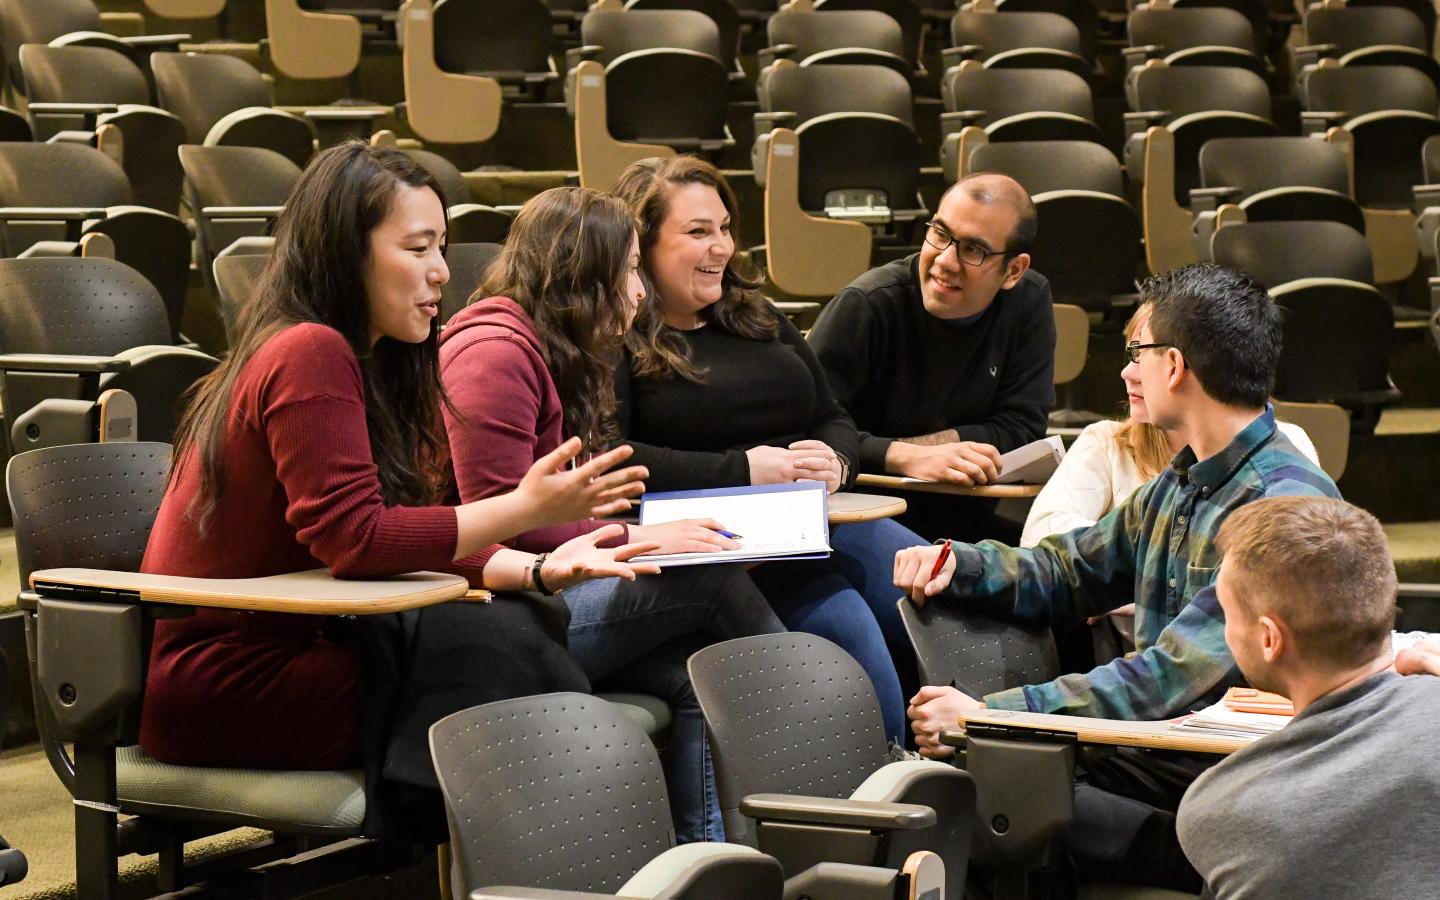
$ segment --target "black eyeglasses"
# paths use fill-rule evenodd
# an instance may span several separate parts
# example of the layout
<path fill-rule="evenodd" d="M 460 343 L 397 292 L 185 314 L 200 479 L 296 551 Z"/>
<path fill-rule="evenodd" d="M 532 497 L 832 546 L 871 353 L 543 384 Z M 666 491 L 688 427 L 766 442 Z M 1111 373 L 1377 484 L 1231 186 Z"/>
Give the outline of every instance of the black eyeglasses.
<path fill-rule="evenodd" d="M 1128 362 L 1134 364 L 1139 362 L 1140 352 L 1147 349 L 1164 348 L 1172 347 L 1173 345 L 1165 342 L 1143 343 L 1133 341 L 1126 344 L 1125 351 Z"/>
<path fill-rule="evenodd" d="M 948 233 L 940 223 L 932 221 L 926 223 L 925 242 L 942 253 L 953 244 L 956 248 L 957 256 L 962 263 L 974 267 L 982 266 L 991 256 L 1005 256 L 1006 250 L 989 250 L 970 241 L 958 239 Z"/>

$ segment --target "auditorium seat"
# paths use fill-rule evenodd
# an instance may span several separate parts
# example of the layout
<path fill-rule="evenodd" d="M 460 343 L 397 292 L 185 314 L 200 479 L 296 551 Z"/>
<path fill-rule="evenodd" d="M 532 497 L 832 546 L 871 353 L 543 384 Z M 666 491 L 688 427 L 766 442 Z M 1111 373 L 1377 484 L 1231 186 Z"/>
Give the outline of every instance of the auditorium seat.
<path fill-rule="evenodd" d="M 513 218 L 511 214 L 489 206 L 471 202 L 471 195 L 463 175 L 457 167 L 444 156 L 430 150 L 406 148 L 404 152 L 434 175 L 442 190 L 447 206 L 448 229 L 447 240 L 451 246 L 460 243 L 503 243 L 508 234 Z"/>
<path fill-rule="evenodd" d="M 0 212 L 7 255 L 18 255 L 37 240 L 58 239 L 74 243 L 87 233 L 104 233 L 113 240 L 116 258 L 146 277 L 164 301 L 172 342 L 178 339 L 181 315 L 184 308 L 190 258 L 190 233 L 177 215 L 135 204 L 135 197 L 122 165 L 98 149 L 71 143 L 0 143 Z"/>
<path fill-rule="evenodd" d="M 5 59 L 5 86 L 10 98 L 27 93 L 19 63 L 19 48 L 25 44 L 72 44 L 106 47 L 131 56 L 134 61 L 144 67 L 152 51 L 160 49 L 173 50 L 190 35 L 181 34 L 116 36 L 105 31 L 106 27 L 124 22 L 124 27 L 137 31 L 143 23 L 138 14 L 125 12 L 101 13 L 93 0 L 3 0 L 0 4 L 0 43 Z"/>
<path fill-rule="evenodd" d="M 249 146 L 264 147 L 283 154 L 303 168 L 316 148 L 314 127 L 301 116 L 271 108 L 270 88 L 261 73 L 242 59 L 218 54 L 158 53 L 151 59 L 160 105 L 173 113 L 184 123 L 189 143 L 217 146 Z"/>
<path fill-rule="evenodd" d="M 458 243 L 453 241 L 448 244 L 445 256 L 451 279 L 442 287 L 440 319 L 443 325 L 468 304 L 471 297 L 479 287 L 490 264 L 501 250 L 501 243 Z"/>
<path fill-rule="evenodd" d="M 962 130 L 973 127 L 981 128 L 990 142 L 1085 140 L 1104 145 L 1104 137 L 1094 119 L 1094 106 L 1090 84 L 1072 72 L 1049 69 L 987 69 L 975 60 L 966 60 L 947 71 L 942 82 L 942 97 L 946 111 L 941 114 L 941 163 L 947 184 L 958 178 Z"/>
<path fill-rule="evenodd" d="M 1081 55 L 1088 60 L 1096 59 L 1097 42 L 1101 32 L 1100 11 L 1094 0 L 994 0 L 994 8 L 1000 13 L 1033 12 L 1052 13 L 1066 18 L 1075 25 L 1081 40 Z M 984 3 L 975 3 L 971 5 L 980 6 Z"/>
<path fill-rule="evenodd" d="M 263 148 L 249 147 L 213 147 L 182 145 L 179 155 L 186 178 L 187 203 L 195 218 L 198 240 L 198 262 L 209 284 L 214 257 L 238 238 L 263 235 L 300 177 L 301 169 L 283 155 Z"/>
<path fill-rule="evenodd" d="M 902 54 L 912 68 L 914 78 L 922 79 L 928 74 L 924 68 L 922 54 L 927 27 L 916 0 L 815 0 L 814 11 L 824 13 L 849 10 L 866 10 L 879 12 L 890 17 L 900 26 L 904 49 Z"/>
<path fill-rule="evenodd" d="M 550 11 L 542 0 L 438 0 L 433 9 L 434 58 L 440 69 L 446 72 L 486 76 L 494 79 L 511 92 L 535 100 L 542 100 L 549 85 L 559 78 L 551 56 L 553 38 Z"/>
<path fill-rule="evenodd" d="M 1324 58 L 1337 59 L 1341 66 L 1367 65 L 1409 66 L 1422 72 L 1440 86 L 1440 65 L 1430 53 L 1430 36 L 1421 20 L 1412 11 L 1396 6 L 1316 6 L 1307 11 L 1304 19 L 1305 45 L 1295 50 L 1297 72 L 1303 78 L 1305 69 Z"/>
<path fill-rule="evenodd" d="M 236 328 L 241 309 L 252 300 L 262 273 L 273 251 L 274 238 L 257 236 L 239 238 L 216 254 L 211 268 L 227 344 L 233 344 L 236 337 Z"/>
<path fill-rule="evenodd" d="M 968 774 L 944 763 L 916 760 L 886 763 L 887 749 L 880 708 L 870 679 L 856 661 L 835 644 L 814 635 L 792 633 L 735 639 L 703 648 L 691 655 L 687 669 L 705 720 L 714 759 L 715 776 L 727 838 L 777 856 L 789 876 L 820 861 L 899 868 L 913 850 L 928 849 L 940 854 L 947 872 L 946 900 L 963 898 L 974 823 L 974 787 Z M 838 813 L 846 800 L 888 804 L 918 804 L 935 810 L 934 824 L 920 829 L 887 827 L 879 817 L 868 825 Z M 808 816 L 791 811 L 806 806 L 816 807 Z"/>
<path fill-rule="evenodd" d="M 762 71 L 779 59 L 790 59 L 803 66 L 829 64 L 861 64 L 887 66 L 909 79 L 914 76 L 914 61 L 907 58 L 904 34 L 900 24 L 891 16 L 870 9 L 818 11 L 809 0 L 793 0 L 770 18 L 767 24 L 768 46 L 758 52 L 758 63 Z"/>
<path fill-rule="evenodd" d="M 1373 266 L 1369 247 L 1361 233 L 1346 225 L 1329 221 L 1276 221 L 1266 222 L 1226 224 L 1215 231 L 1211 246 L 1211 260 L 1248 273 L 1268 288 L 1307 278 L 1333 278 L 1369 284 L 1374 284 Z"/>
<path fill-rule="evenodd" d="M 951 21 L 951 47 L 941 52 L 947 69 L 965 59 L 978 59 L 988 68 L 1019 68 L 1064 69 L 1088 80 L 1093 77 L 1092 61 L 1084 56 L 1081 37 L 1073 22 L 1055 13 L 1041 12 L 1022 12 L 1002 13 L 986 8 L 962 8 Z"/>
<path fill-rule="evenodd" d="M 182 175 L 176 150 L 186 137 L 183 123 L 173 114 L 153 105 L 150 85 L 143 72 L 127 57 L 110 49 L 72 46 L 54 47 L 34 44 L 21 47 L 20 62 L 30 93 L 28 111 L 35 134 L 43 141 L 62 131 L 92 131 L 108 123 L 118 128 L 124 140 L 124 167 L 139 204 L 178 215 Z"/>
<path fill-rule="evenodd" d="M 1141 217 L 1125 199 L 1122 169 L 1112 152 L 1097 143 L 1082 141 L 985 142 L 978 136 L 966 142 L 967 160 L 959 176 L 989 171 L 1003 173 L 1017 180 L 1031 194 L 1039 225 L 1030 263 L 1050 281 L 1056 303 L 1075 304 L 1090 312 L 1107 313 L 1133 305 L 1141 245 Z"/>
<path fill-rule="evenodd" d="M 740 28 L 740 11 L 728 0 L 627 0 L 623 9 L 630 11 L 667 10 L 689 10 L 703 14 L 715 24 L 719 37 L 718 57 L 731 76 L 732 81 L 743 79 L 745 75 L 738 63 Z"/>
<path fill-rule="evenodd" d="M 1152 2 L 1136 9 L 1128 19 L 1129 46 L 1123 50 L 1128 68 L 1133 68 L 1152 58 L 1164 59 L 1168 65 L 1240 66 L 1264 77 L 1268 75 L 1266 62 L 1255 52 L 1254 35 L 1249 21 L 1235 10 L 1218 7 L 1192 7 L 1180 9 Z"/>
<path fill-rule="evenodd" d="M 913 127 L 913 103 L 909 84 L 902 75 L 877 67 L 862 65 L 800 66 L 789 60 L 775 62 L 758 93 L 761 111 L 756 114 L 756 139 L 751 159 L 758 176 L 755 182 L 763 187 L 769 131 L 778 126 L 794 130 L 800 143 L 799 203 L 808 213 L 855 220 L 882 227 L 902 240 L 908 238 L 908 225 L 929 215 L 918 195 L 919 143 Z"/>

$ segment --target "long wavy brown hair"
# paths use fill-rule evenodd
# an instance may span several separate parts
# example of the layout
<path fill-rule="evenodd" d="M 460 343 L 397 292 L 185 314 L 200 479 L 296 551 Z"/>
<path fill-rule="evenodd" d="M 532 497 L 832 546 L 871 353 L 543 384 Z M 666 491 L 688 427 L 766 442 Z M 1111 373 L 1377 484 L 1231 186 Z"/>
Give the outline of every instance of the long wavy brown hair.
<path fill-rule="evenodd" d="M 736 198 L 724 177 L 712 164 L 693 156 L 644 159 L 627 167 L 614 191 L 640 222 L 640 246 L 642 259 L 649 272 L 661 226 L 669 212 L 669 196 L 673 188 L 688 184 L 703 184 L 715 189 L 729 215 L 733 234 L 738 228 Z M 737 252 L 727 263 L 722 278 L 722 297 L 700 312 L 701 319 L 735 335 L 754 340 L 773 340 L 779 332 L 779 317 L 758 289 L 763 280 L 752 270 L 747 256 Z M 642 304 L 625 342 L 633 357 L 633 374 L 639 377 L 666 377 L 676 375 L 699 383 L 705 374 L 690 360 L 683 338 L 666 327 L 654 289 Z"/>
<path fill-rule="evenodd" d="M 516 216 L 503 250 L 489 268 L 472 301 L 493 295 L 514 299 L 532 319 L 540 338 L 542 355 L 555 383 L 562 407 L 566 435 L 579 436 L 592 449 L 603 448 L 619 435 L 614 419 L 616 405 L 613 378 L 627 323 L 629 305 L 624 297 L 630 266 L 630 249 L 638 225 L 626 206 L 616 198 L 586 188 L 562 187 L 547 190 L 528 201 Z"/>
<path fill-rule="evenodd" d="M 247 361 L 275 334 L 295 324 L 316 323 L 333 328 L 345 337 L 359 360 L 365 394 L 367 430 L 385 504 L 422 505 L 437 503 L 445 491 L 447 447 L 439 409 L 444 397 L 439 378 L 436 321 L 424 341 L 414 344 L 383 337 L 371 347 L 368 293 L 364 279 L 372 232 L 386 218 L 400 186 L 432 189 L 444 206 L 444 195 L 433 176 L 401 151 L 349 141 L 321 152 L 308 165 L 274 223 L 275 249 L 264 269 L 254 295 L 238 316 L 235 341 L 220 365 L 192 388 L 175 436 L 175 459 L 182 464 L 192 447 L 200 467 L 199 490 L 189 510 L 203 529 L 225 493 L 224 436 L 234 386 Z"/>
<path fill-rule="evenodd" d="M 1115 433 L 1115 440 L 1118 447 L 1133 459 L 1144 481 L 1150 481 L 1169 465 L 1174 456 L 1164 431 L 1155 425 L 1127 419 Z M 1132 315 L 1124 330 L 1124 337 L 1127 342 L 1133 340 L 1135 334 L 1149 318 L 1151 311 L 1150 304 L 1141 304 Z"/>

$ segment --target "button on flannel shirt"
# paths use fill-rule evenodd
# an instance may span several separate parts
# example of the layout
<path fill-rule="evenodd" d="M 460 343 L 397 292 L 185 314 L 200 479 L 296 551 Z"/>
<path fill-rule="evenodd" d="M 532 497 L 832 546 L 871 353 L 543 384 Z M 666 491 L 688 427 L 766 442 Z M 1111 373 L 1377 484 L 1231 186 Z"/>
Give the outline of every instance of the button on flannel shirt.
<path fill-rule="evenodd" d="M 1224 619 L 1212 586 L 1220 558 L 1213 542 L 1224 519 L 1242 505 L 1264 497 L 1289 495 L 1340 496 L 1334 482 L 1276 431 L 1272 409 L 1268 407 L 1220 453 L 1199 463 L 1190 447 L 1182 450 L 1169 467 L 1094 525 L 1044 539 L 1033 550 L 1015 549 L 988 540 L 977 545 L 952 543 L 958 566 L 949 588 L 935 599 L 945 602 L 989 601 L 1029 622 L 1070 625 L 1134 601 L 1136 653 L 1080 674 L 1067 674 L 1048 683 L 1011 688 L 982 698 L 988 707 L 1133 720 L 1163 719 L 1199 707 L 1242 679 L 1224 640 Z"/>

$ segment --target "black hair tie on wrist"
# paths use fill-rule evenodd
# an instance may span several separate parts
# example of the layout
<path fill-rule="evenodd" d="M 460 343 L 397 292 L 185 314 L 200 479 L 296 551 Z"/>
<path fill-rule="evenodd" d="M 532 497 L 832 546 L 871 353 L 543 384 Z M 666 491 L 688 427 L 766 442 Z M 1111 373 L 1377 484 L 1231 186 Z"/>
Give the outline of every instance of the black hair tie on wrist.
<path fill-rule="evenodd" d="M 549 589 L 544 583 L 541 576 L 541 569 L 548 555 L 545 551 L 536 555 L 531 567 L 531 574 L 533 585 L 538 592 L 546 596 L 553 596 L 557 594 L 557 591 Z"/>

